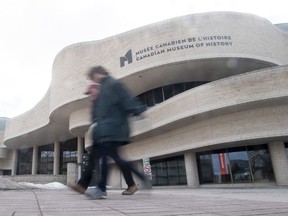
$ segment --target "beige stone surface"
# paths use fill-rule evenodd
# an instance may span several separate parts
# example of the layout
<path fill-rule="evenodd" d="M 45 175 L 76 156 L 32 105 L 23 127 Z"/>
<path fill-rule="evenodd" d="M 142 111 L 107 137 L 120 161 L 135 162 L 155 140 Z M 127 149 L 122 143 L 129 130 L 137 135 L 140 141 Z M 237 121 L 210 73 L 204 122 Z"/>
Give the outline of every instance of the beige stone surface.
<path fill-rule="evenodd" d="M 6 159 L 8 157 L 9 151 L 8 151 L 6 146 L 4 144 L 4 131 L 0 131 L 0 162 L 2 159 Z"/>
<path fill-rule="evenodd" d="M 71 114 L 69 118 L 69 129 L 70 133 L 76 136 L 83 136 L 87 130 L 88 126 L 90 126 L 91 122 L 91 112 L 90 108 L 84 108 L 86 109 L 81 109 L 76 111 L 72 113 Z M 85 126 L 87 127 L 82 127 Z"/>
<path fill-rule="evenodd" d="M 200 151 L 200 149 L 214 149 L 237 145 L 262 144 L 276 139 L 286 139 L 288 131 L 286 124 L 288 120 L 288 106 L 284 106 L 270 107 L 248 110 L 220 116 L 191 124 L 183 127 L 146 138 L 122 147 L 124 153 L 131 160 L 135 160 L 146 157 L 155 157 L 161 155 L 166 155 L 189 150 Z"/>
<path fill-rule="evenodd" d="M 12 151 L 8 150 L 6 146 L 4 144 L 4 131 L 0 131 L 0 170 L 2 169 L 7 170 L 11 170 L 12 168 Z"/>
<path fill-rule="evenodd" d="M 67 186 L 71 186 L 75 185 L 76 182 L 77 184 L 78 178 L 78 165 L 75 163 L 67 163 Z"/>
<path fill-rule="evenodd" d="M 278 185 L 288 185 L 288 161 L 287 156 L 285 153 L 285 147 L 283 142 L 280 141 L 276 142 L 278 141 L 269 143 L 269 150 L 273 167 L 275 178 Z"/>

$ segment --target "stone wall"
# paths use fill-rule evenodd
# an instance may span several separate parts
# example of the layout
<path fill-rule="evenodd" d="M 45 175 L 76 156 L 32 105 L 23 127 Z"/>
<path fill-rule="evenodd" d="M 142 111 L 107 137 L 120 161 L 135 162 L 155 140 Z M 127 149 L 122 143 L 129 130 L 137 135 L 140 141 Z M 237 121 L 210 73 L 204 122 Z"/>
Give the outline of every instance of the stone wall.
<path fill-rule="evenodd" d="M 18 175 L 14 176 L 1 176 L 4 178 L 8 179 L 12 181 L 19 182 L 27 182 L 37 184 L 45 184 L 53 182 L 58 182 L 66 185 L 67 177 L 66 175 Z"/>

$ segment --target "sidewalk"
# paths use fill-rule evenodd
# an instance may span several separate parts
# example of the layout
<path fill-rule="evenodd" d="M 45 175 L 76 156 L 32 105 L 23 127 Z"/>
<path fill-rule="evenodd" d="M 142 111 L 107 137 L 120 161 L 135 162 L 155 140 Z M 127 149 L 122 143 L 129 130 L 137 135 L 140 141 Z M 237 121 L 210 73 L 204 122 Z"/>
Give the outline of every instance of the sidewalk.
<path fill-rule="evenodd" d="M 150 191 L 140 191 L 132 196 L 122 196 L 121 191 L 113 190 L 108 190 L 108 198 L 101 200 L 88 200 L 84 195 L 80 195 L 70 189 L 54 190 L 43 190 L 39 189 L 29 190 L 0 190 L 0 216 L 7 216 L 90 216 L 95 215 L 112 216 L 135 215 L 139 216 L 146 215 L 152 216 L 171 215 L 223 216 L 258 215 L 288 216 L 288 188 L 273 188 L 269 189 L 154 189 Z"/>

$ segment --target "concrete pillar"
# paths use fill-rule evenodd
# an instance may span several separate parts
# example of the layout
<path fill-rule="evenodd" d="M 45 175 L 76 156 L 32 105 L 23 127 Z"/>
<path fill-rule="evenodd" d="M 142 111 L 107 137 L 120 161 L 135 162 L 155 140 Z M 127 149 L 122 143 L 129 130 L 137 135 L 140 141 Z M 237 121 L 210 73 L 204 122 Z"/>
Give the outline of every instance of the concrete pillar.
<path fill-rule="evenodd" d="M 11 174 L 12 176 L 17 175 L 17 170 L 18 156 L 18 150 L 16 149 L 14 149 L 12 155 L 12 164 L 13 162 Z"/>
<path fill-rule="evenodd" d="M 67 166 L 67 186 L 71 186 L 75 184 L 76 183 L 78 179 L 78 175 L 77 164 L 75 163 L 68 163 Z"/>
<path fill-rule="evenodd" d="M 78 166 L 77 164 L 78 170 L 78 177 L 77 181 L 78 180 L 81 178 L 82 166 L 81 166 L 83 161 L 84 147 L 84 138 L 78 136 L 77 141 L 77 162 Z"/>
<path fill-rule="evenodd" d="M 83 150 L 84 146 L 82 145 L 84 145 L 83 138 L 78 136 L 77 141 L 77 162 L 78 164 L 82 164 L 83 156 Z"/>
<path fill-rule="evenodd" d="M 197 166 L 196 155 L 194 152 L 186 152 L 184 155 L 185 162 L 185 166 L 187 179 L 187 186 L 190 187 L 199 187 L 199 179 Z"/>
<path fill-rule="evenodd" d="M 136 160 L 138 161 L 134 161 L 133 164 L 134 168 L 138 171 L 142 173 L 144 173 L 143 166 L 143 161 L 141 160 Z M 143 188 L 143 186 L 144 186 L 142 181 L 134 174 L 133 175 L 135 183 L 138 186 L 136 187 Z M 123 177 L 123 182 L 121 177 L 120 181 L 122 184 L 122 188 L 126 188 L 127 186 L 125 182 L 125 180 Z"/>
<path fill-rule="evenodd" d="M 288 165 L 287 156 L 286 156 L 284 143 L 281 141 L 277 141 L 279 142 L 273 142 L 268 144 L 271 160 L 277 185 L 288 185 Z"/>
<path fill-rule="evenodd" d="M 60 163 L 60 143 L 57 141 L 55 141 L 54 144 L 54 156 L 53 171 L 53 175 L 59 175 Z"/>
<path fill-rule="evenodd" d="M 37 174 L 38 162 L 38 146 L 34 146 L 33 148 L 32 163 L 32 175 L 36 175 Z"/>

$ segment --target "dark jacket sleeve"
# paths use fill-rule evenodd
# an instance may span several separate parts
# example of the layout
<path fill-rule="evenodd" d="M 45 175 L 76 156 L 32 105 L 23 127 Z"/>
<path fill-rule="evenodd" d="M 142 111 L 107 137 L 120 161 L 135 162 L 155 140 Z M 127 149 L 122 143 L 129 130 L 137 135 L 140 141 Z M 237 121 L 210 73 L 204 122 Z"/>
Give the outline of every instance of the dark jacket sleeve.
<path fill-rule="evenodd" d="M 91 108 L 91 122 L 94 123 L 97 121 L 97 118 L 95 110 L 96 108 L 97 102 L 95 99 L 92 103 Z"/>
<path fill-rule="evenodd" d="M 119 81 L 114 84 L 113 92 L 114 90 L 115 95 L 117 95 L 117 98 L 118 102 L 127 113 L 134 115 L 139 115 L 147 109 L 146 106 L 141 103 L 137 97 L 133 97 L 129 90 Z"/>

